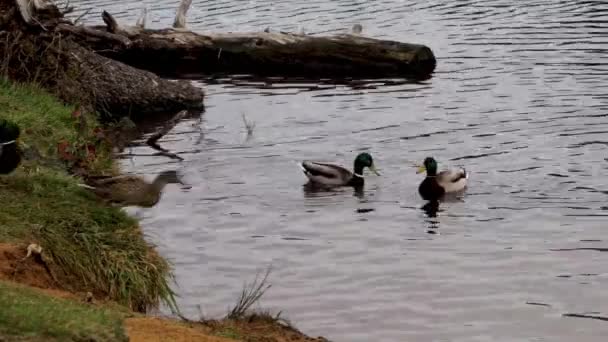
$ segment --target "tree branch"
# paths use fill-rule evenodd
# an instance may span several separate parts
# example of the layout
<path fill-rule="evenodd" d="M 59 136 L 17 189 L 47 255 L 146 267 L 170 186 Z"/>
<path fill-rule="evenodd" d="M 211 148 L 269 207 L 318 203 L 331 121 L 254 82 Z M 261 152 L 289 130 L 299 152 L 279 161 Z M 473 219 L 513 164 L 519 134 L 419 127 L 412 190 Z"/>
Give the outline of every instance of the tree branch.
<path fill-rule="evenodd" d="M 158 140 L 160 139 L 170 131 L 176 126 L 178 122 L 186 116 L 188 112 L 185 110 L 179 112 L 172 118 L 168 121 L 158 130 L 154 134 L 150 136 L 146 142 L 146 144 L 156 150 L 160 151 L 159 155 L 162 155 L 177 159 L 183 160 L 184 159 L 171 152 L 163 148 L 158 144 Z"/>
<path fill-rule="evenodd" d="M 189 9 L 190 5 L 191 7 L 192 0 L 182 0 L 176 12 L 176 16 L 173 25 L 174 28 L 185 28 L 186 26 L 186 14 Z"/>

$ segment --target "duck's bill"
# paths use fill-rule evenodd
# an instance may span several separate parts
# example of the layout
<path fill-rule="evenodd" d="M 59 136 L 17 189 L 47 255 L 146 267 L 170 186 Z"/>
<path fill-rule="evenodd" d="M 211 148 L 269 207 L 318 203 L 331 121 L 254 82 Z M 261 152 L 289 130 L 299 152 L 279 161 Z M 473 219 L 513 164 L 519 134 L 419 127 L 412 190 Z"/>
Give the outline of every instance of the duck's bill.
<path fill-rule="evenodd" d="M 422 173 L 426 171 L 426 167 L 423 165 L 419 166 L 418 167 L 418 168 L 416 172 L 418 174 Z"/>
<path fill-rule="evenodd" d="M 371 172 L 372 171 L 375 174 L 379 176 L 381 175 L 377 169 L 376 169 L 375 165 L 371 165 L 369 168 Z"/>

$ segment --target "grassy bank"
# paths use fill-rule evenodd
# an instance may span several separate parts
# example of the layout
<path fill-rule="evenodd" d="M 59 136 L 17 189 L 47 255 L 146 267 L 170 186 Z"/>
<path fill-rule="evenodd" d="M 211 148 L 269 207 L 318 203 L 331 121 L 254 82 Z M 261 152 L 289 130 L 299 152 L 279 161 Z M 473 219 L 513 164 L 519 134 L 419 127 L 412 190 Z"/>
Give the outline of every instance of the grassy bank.
<path fill-rule="evenodd" d="M 172 278 L 168 263 L 156 253 L 153 246 L 146 242 L 136 220 L 129 217 L 121 210 L 104 205 L 88 191 L 77 185 L 81 181 L 73 172 L 114 174 L 118 171 L 111 157 L 110 148 L 96 119 L 62 104 L 42 90 L 32 86 L 16 85 L 0 79 L 0 118 L 13 121 L 21 127 L 20 144 L 25 159 L 14 172 L 0 177 L 0 341 L 195 341 L 218 342 L 240 341 L 257 342 L 280 342 L 327 341 L 307 337 L 276 316 L 249 312 L 249 307 L 258 300 L 269 286 L 265 284 L 268 272 L 261 282 L 256 281 L 244 290 L 238 304 L 223 320 L 184 321 L 147 317 L 127 309 L 143 312 L 163 302 L 175 308 L 173 293 L 169 285 Z M 26 248 L 31 242 L 42 246 L 42 254 L 26 257 Z"/>
<path fill-rule="evenodd" d="M 169 266 L 144 239 L 136 221 L 119 209 L 102 205 L 87 191 L 77 186 L 78 179 L 68 174 L 67 167 L 89 170 L 96 173 L 113 172 L 114 165 L 110 156 L 109 147 L 100 136 L 101 132 L 94 118 L 68 108 L 42 90 L 32 86 L 16 85 L 0 79 L 0 116 L 18 123 L 22 131 L 20 141 L 26 159 L 16 171 L 0 179 L 0 241 L 25 245 L 35 242 L 41 246 L 60 288 L 75 291 L 89 291 L 100 297 L 106 297 L 139 311 L 157 306 L 161 300 L 173 304 L 173 296 L 168 282 L 171 278 Z"/>
<path fill-rule="evenodd" d="M 128 341 L 122 322 L 125 314 L 117 310 L 89 305 L 83 305 L 68 299 L 57 298 L 38 292 L 33 289 L 12 283 L 0 281 L 0 307 L 4 308 L 0 312 L 0 340 L 5 341 L 15 340 L 46 341 Z"/>
<path fill-rule="evenodd" d="M 169 341 L 186 342 L 198 341 L 203 342 L 329 342 L 323 338 L 310 338 L 291 327 L 280 323 L 274 318 L 266 314 L 249 314 L 240 318 L 227 318 L 219 320 L 196 322 L 187 322 L 155 317 L 148 317 L 130 312 L 111 303 L 87 303 L 69 293 L 36 289 L 13 283 L 0 280 L 0 341 L 27 341 L 32 342 L 53 341 L 81 341 L 112 342 L 122 341 L 141 342 Z"/>

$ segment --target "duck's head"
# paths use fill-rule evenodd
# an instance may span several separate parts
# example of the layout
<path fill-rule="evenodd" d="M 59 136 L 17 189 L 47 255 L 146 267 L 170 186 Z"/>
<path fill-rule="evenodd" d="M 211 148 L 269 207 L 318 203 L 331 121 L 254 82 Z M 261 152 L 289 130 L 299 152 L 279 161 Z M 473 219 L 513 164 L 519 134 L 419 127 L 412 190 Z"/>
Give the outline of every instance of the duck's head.
<path fill-rule="evenodd" d="M 365 167 L 369 168 L 369 169 L 377 175 L 381 175 L 380 174 L 375 167 L 372 156 L 368 153 L 364 152 L 365 153 L 360 153 L 356 158 L 354 162 L 354 167 L 355 173 L 361 175 Z"/>
<path fill-rule="evenodd" d="M 437 164 L 436 160 L 432 157 L 426 157 L 422 165 L 418 167 L 417 173 L 422 173 L 426 171 L 427 175 L 431 176 L 436 175 L 437 171 Z"/>

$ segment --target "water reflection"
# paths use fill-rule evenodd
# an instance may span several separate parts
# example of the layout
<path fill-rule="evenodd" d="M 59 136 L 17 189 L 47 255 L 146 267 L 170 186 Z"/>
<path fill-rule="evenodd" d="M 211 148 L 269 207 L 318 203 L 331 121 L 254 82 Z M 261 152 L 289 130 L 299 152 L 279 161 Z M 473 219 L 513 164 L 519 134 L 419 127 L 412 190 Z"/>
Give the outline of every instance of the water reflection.
<path fill-rule="evenodd" d="M 259 31 L 270 25 L 275 30 L 294 31 L 300 24 L 315 32 L 341 32 L 361 22 L 367 35 L 430 45 L 439 59 L 433 79 L 415 82 L 387 80 L 358 84 L 217 78 L 205 84 L 207 109 L 202 124 L 204 137 L 186 120 L 161 142 L 170 151 L 198 151 L 181 154 L 188 178 L 198 191 L 168 191 L 142 222 L 147 235 L 175 265 L 182 312 L 196 317 L 199 303 L 209 316 L 222 315 L 257 268 L 274 261 L 273 287 L 263 300 L 262 307 L 284 311 L 302 330 L 338 341 L 499 340 L 604 341 L 608 328 L 604 322 L 561 317 L 561 313 L 605 311 L 608 262 L 605 256 L 606 197 L 608 186 L 605 134 L 608 129 L 607 65 L 608 5 L 605 1 L 527 1 L 525 5 L 509 0 L 467 1 L 324 1 L 257 1 L 244 6 L 242 1 L 224 0 L 218 3 L 200 2 L 189 12 L 190 26 L 203 31 Z M 383 177 L 368 177 L 364 191 L 306 192 L 302 188 L 305 179 L 292 161 L 324 155 L 341 160 L 363 148 L 370 149 L 383 168 Z M 416 191 L 420 180 L 408 167 L 411 160 L 421 161 L 430 153 L 453 164 L 463 160 L 474 173 L 464 200 L 426 206 Z M 102 7 L 126 24 L 136 20 L 141 2 L 82 1 L 78 9 L 95 8 L 87 18 L 98 22 Z M 170 27 L 177 1 L 147 1 L 153 27 Z M 167 160 L 137 155 L 126 167 L 153 174 L 168 166 Z M 256 124 L 253 137 L 246 141 L 241 113 Z M 555 274 L 600 274 L 581 283 Z M 527 301 L 551 303 L 550 308 L 525 305 Z M 133 146 L 133 153 L 146 154 L 147 146 Z M 427 231 L 442 232 L 441 238 L 429 238 Z M 364 214 L 357 209 L 376 209 Z"/>
<path fill-rule="evenodd" d="M 439 227 L 439 220 L 437 217 L 439 210 L 440 201 L 429 201 L 420 208 L 424 211 L 428 218 L 426 221 L 427 225 L 427 233 L 432 234 L 436 234 Z"/>
<path fill-rule="evenodd" d="M 352 192 L 353 196 L 359 198 L 363 202 L 365 199 L 365 186 L 351 186 L 345 187 L 329 188 L 309 181 L 302 186 L 303 192 L 305 198 L 316 198 L 336 195 L 339 194 L 344 194 Z"/>
<path fill-rule="evenodd" d="M 336 89 L 341 86 L 353 90 L 372 90 L 389 91 L 391 87 L 406 88 L 398 86 L 409 85 L 428 85 L 427 80 L 431 79 L 432 75 L 422 78 L 397 78 L 353 79 L 349 78 L 339 79 L 319 79 L 300 77 L 262 77 L 250 75 L 227 75 L 221 76 L 215 75 L 210 77 L 204 77 L 196 76 L 192 79 L 201 80 L 207 84 L 223 85 L 228 89 L 234 87 L 252 88 L 261 90 L 276 89 L 289 89 L 305 91 L 315 91 Z M 333 94 L 337 96 L 340 94 Z"/>
<path fill-rule="evenodd" d="M 422 209 L 426 214 L 429 218 L 436 218 L 439 210 L 439 201 L 428 201 L 423 207 L 422 205 Z"/>

